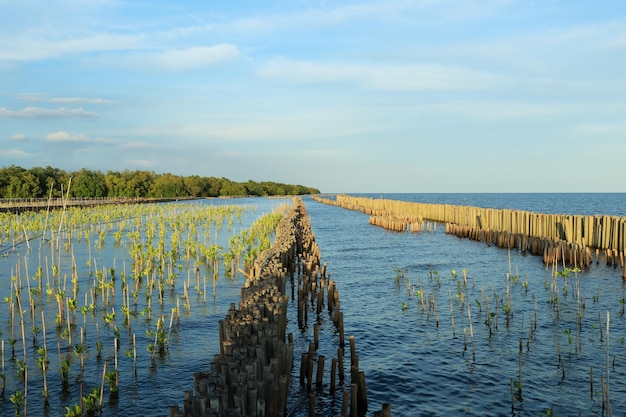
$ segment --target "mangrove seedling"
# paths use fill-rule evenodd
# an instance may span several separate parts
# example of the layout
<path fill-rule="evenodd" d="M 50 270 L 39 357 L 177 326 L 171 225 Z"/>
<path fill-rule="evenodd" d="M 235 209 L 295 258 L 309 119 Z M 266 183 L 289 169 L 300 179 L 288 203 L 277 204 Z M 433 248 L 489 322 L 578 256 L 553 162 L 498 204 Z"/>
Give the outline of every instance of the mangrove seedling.
<path fill-rule="evenodd" d="M 545 413 L 540 413 L 539 416 L 542 417 L 552 417 L 554 415 L 553 412 L 552 408 L 548 409 L 546 409 Z"/>
<path fill-rule="evenodd" d="M 17 376 L 22 380 L 24 380 L 26 370 L 26 366 L 25 362 L 18 359 L 16 359 L 15 362 L 16 369 L 15 371 Z"/>
<path fill-rule="evenodd" d="M 117 394 L 118 390 L 118 371 L 116 370 L 112 370 L 108 372 L 107 372 L 105 376 L 108 384 L 109 385 L 109 389 L 111 394 Z"/>
<path fill-rule="evenodd" d="M 21 415 L 21 411 L 24 401 L 24 394 L 20 391 L 16 391 L 10 396 L 10 400 L 13 405 L 14 405 L 15 411 L 15 415 L 16 417 L 20 417 Z"/>
<path fill-rule="evenodd" d="M 568 343 L 570 346 L 572 342 L 571 329 L 566 329 L 562 332 L 568 337 Z"/>
<path fill-rule="evenodd" d="M 98 415 L 99 407 L 100 390 L 98 387 L 94 387 L 91 392 L 90 392 L 85 396 L 82 399 L 83 406 L 85 415 L 89 417 Z"/>
<path fill-rule="evenodd" d="M 86 350 L 86 345 L 82 344 L 76 344 L 73 349 L 76 356 L 80 357 L 81 367 L 81 371 L 85 370 L 84 369 L 84 354 Z"/>
<path fill-rule="evenodd" d="M 15 345 L 17 341 L 17 339 L 8 339 L 8 343 L 10 344 L 12 352 L 12 356 L 15 356 Z"/>
<path fill-rule="evenodd" d="M 69 385 L 69 376 L 71 369 L 71 359 L 68 357 L 61 362 L 60 372 L 62 384 L 64 389 L 66 389 Z"/>
<path fill-rule="evenodd" d="M 39 347 L 37 350 L 37 355 L 38 353 L 37 360 L 37 364 L 39 368 L 43 372 L 45 372 L 45 368 L 49 361 L 46 350 L 44 347 Z"/>
<path fill-rule="evenodd" d="M 71 406 L 66 406 L 66 412 L 63 417 L 82 417 L 82 412 L 81 408 L 79 404 L 75 404 Z"/>
<path fill-rule="evenodd" d="M 98 359 L 101 358 L 102 348 L 103 344 L 101 340 L 97 340 L 96 345 L 97 353 L 97 357 Z"/>
<path fill-rule="evenodd" d="M 33 347 L 35 347 L 35 349 L 38 345 L 37 339 L 37 335 L 41 332 L 41 330 L 38 326 L 34 326 L 32 329 L 33 335 Z"/>

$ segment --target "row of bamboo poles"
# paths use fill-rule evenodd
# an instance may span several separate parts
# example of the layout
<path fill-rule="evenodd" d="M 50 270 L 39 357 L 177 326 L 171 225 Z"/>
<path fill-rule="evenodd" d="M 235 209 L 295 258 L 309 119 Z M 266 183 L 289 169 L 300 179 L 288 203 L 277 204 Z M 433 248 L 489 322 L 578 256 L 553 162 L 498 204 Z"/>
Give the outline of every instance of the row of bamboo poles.
<path fill-rule="evenodd" d="M 595 261 L 599 263 L 601 255 L 605 257 L 607 265 L 616 267 L 621 266 L 623 270 L 622 276 L 626 279 L 626 267 L 624 257 L 626 246 L 626 217 L 599 215 L 592 216 L 537 213 L 519 210 L 486 208 L 428 203 L 407 202 L 395 200 L 356 197 L 339 194 L 334 200 L 317 196 L 312 197 L 318 201 L 348 209 L 361 211 L 371 216 L 369 222 L 396 231 L 411 231 L 407 219 L 419 219 L 422 224 L 426 220 L 446 224 L 446 233 L 484 242 L 505 248 L 516 248 L 534 255 L 542 256 L 546 264 L 561 263 L 583 267 L 589 267 L 595 255 Z"/>
<path fill-rule="evenodd" d="M 413 216 L 415 215 L 404 216 L 393 213 L 377 212 L 376 214 L 370 215 L 369 224 L 381 227 L 390 230 L 400 232 L 412 232 L 416 233 L 424 230 L 424 222 L 421 216 Z"/>
<path fill-rule="evenodd" d="M 237 309 L 233 303 L 224 321 L 219 321 L 220 353 L 215 355 L 208 372 L 203 371 L 194 374 L 194 390 L 185 391 L 182 411 L 177 405 L 170 407 L 170 417 L 282 417 L 288 415 L 287 406 L 290 381 L 294 359 L 293 334 L 286 335 L 288 298 L 285 285 L 290 277 L 294 296 L 294 274 L 298 274 L 298 324 L 305 327 L 309 309 L 306 301 L 310 295 L 319 314 L 324 304 L 323 296 L 326 266 L 320 267 L 320 256 L 305 207 L 300 198 L 296 198 L 292 207 L 278 225 L 274 244 L 258 256 L 250 270 L 245 273 L 247 280 L 241 290 L 242 300 Z M 311 371 L 316 363 L 318 368 L 316 380 L 321 381 L 324 365 L 324 356 L 316 355 L 319 327 L 315 324 L 314 341 L 302 355 L 301 382 L 309 397 L 309 416 L 315 416 L 315 395 L 310 391 Z M 364 416 L 367 406 L 364 374 L 356 372 L 357 378 L 353 377 L 349 396 L 344 395 L 345 409 L 350 408 L 352 417 Z M 339 311 L 338 290 L 328 276 L 328 311 Z M 341 315 L 341 326 L 340 359 L 333 359 L 333 364 L 343 362 L 343 319 Z M 338 374 L 343 381 L 343 365 L 336 369 L 334 364 L 331 379 Z M 352 370 L 357 357 L 351 339 Z M 386 417 L 390 416 L 390 405 L 385 405 L 386 414 L 379 414 Z M 349 417 L 346 412 L 341 417 Z"/>
<path fill-rule="evenodd" d="M 327 272 L 327 264 L 320 265 L 320 255 L 318 246 L 314 240 L 310 240 L 306 246 L 302 259 L 298 273 L 297 293 L 298 307 L 298 326 L 302 330 L 308 327 L 309 313 L 314 314 L 313 329 L 313 342 L 309 344 L 309 350 L 302 353 L 300 372 L 300 386 L 308 392 L 309 417 L 320 415 L 315 411 L 316 394 L 323 394 L 324 387 L 328 387 L 328 392 L 331 396 L 343 385 L 341 414 L 336 414 L 335 417 L 364 417 L 368 410 L 368 405 L 366 381 L 364 371 L 360 370 L 354 335 L 349 337 L 350 359 L 350 377 L 348 382 L 345 377 L 344 364 L 345 342 L 344 317 L 340 307 L 339 293 L 336 283 Z M 331 361 L 329 385 L 324 383 L 326 357 L 318 353 L 320 316 L 326 312 L 329 316 L 337 330 L 338 338 L 338 345 L 337 354 Z M 374 416 L 385 417 L 391 417 L 391 407 L 390 403 L 384 403 L 381 409 L 374 412 Z M 313 237 L 312 233 L 304 235 Z M 313 384 L 316 388 L 313 393 Z"/>

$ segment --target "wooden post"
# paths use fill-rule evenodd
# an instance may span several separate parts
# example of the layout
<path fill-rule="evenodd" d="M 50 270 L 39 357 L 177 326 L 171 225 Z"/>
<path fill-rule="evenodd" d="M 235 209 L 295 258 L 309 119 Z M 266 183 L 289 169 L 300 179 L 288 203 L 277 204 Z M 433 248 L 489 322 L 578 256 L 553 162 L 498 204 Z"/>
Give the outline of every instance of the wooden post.
<path fill-rule="evenodd" d="M 323 380 L 323 376 L 325 360 L 325 356 L 324 355 L 320 355 L 319 357 L 318 355 L 318 364 L 316 378 L 316 385 L 318 388 L 322 386 Z"/>
<path fill-rule="evenodd" d="M 330 391 L 332 394 L 335 390 L 336 386 L 336 381 L 337 361 L 338 363 L 337 358 L 333 358 L 331 364 L 331 374 L 330 387 Z"/>

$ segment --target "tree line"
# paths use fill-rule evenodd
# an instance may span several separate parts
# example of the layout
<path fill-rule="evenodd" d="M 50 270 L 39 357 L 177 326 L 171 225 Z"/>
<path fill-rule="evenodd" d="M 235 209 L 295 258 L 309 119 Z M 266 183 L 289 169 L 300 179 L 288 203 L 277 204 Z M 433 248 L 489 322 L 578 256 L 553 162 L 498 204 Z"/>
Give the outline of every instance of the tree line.
<path fill-rule="evenodd" d="M 69 185 L 69 196 L 77 198 L 113 197 L 162 198 L 192 197 L 249 196 L 272 196 L 317 194 L 320 190 L 300 185 L 292 185 L 268 181 L 258 182 L 250 180 L 246 182 L 235 182 L 225 178 L 194 176 L 180 176 L 169 173 L 159 174 L 149 171 L 111 171 L 103 172 L 84 168 L 78 171 L 69 172 L 48 166 L 27 169 L 14 165 L 0 168 L 0 198 L 32 198 L 63 197 Z"/>

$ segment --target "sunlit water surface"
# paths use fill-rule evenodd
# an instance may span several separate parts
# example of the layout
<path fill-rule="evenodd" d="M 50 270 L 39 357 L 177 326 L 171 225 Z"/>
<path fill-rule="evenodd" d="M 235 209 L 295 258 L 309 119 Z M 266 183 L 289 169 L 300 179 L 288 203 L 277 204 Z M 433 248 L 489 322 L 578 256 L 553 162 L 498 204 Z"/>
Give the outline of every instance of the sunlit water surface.
<path fill-rule="evenodd" d="M 355 336 L 360 369 L 366 373 L 370 415 L 385 402 L 391 403 L 393 416 L 467 415 L 539 416 L 553 406 L 556 415 L 603 415 L 600 377 L 608 378 L 611 407 L 614 415 L 626 415 L 625 323 L 622 311 L 626 290 L 619 268 L 610 268 L 601 263 L 585 271 L 557 279 L 558 309 L 554 301 L 553 279 L 539 258 L 445 235 L 443 226 L 417 234 L 391 232 L 369 225 L 365 214 L 324 205 L 305 197 L 305 203 L 322 256 L 339 291 L 347 336 Z M 150 342 L 144 327 L 136 327 L 138 365 L 135 372 L 131 358 L 124 354 L 132 345 L 132 335 L 123 329 L 119 354 L 120 392 L 116 398 L 105 390 L 103 416 L 169 416 L 169 405 L 182 405 L 183 391 L 193 389 L 193 372 L 207 370 L 214 354 L 218 352 L 218 320 L 223 319 L 231 302 L 239 302 L 242 276 L 233 279 L 222 277 L 209 289 L 206 304 L 202 296 L 191 293 L 191 312 L 183 314 L 172 333 L 168 354 L 152 362 L 145 346 Z M 626 194 L 468 194 L 404 194 L 371 196 L 415 201 L 519 209 L 545 213 L 626 215 Z M 43 407 L 41 372 L 34 363 L 29 366 L 28 416 L 57 416 L 65 414 L 66 406 L 79 402 L 81 384 L 86 391 L 101 384 L 103 362 L 113 363 L 113 346 L 104 346 L 102 358 L 96 358 L 93 330 L 88 330 L 85 372 L 81 373 L 75 357 L 70 391 L 60 389 L 59 363 L 51 363 L 48 378 L 51 405 Z M 298 330 L 295 304 L 290 302 L 289 331 L 295 335 L 296 353 L 288 407 L 292 416 L 307 416 L 306 391 L 298 385 L 299 357 L 312 340 L 312 323 L 317 319 L 321 332 L 318 354 L 327 357 L 324 386 L 315 391 L 321 415 L 330 416 L 341 412 L 342 391 L 349 382 L 340 383 L 336 392 L 328 392 L 330 358 L 337 357 L 338 335 L 326 311 L 317 318 L 310 314 L 307 328 Z M 15 378 L 15 361 L 8 345 L 11 329 L 7 303 L 1 303 L 0 314 L 5 350 L 6 397 L 0 400 L 0 415 L 14 415 L 10 395 L 24 386 Z M 9 282 L 19 256 L 37 265 L 38 251 L 21 246 L 0 260 L 0 280 L 8 285 L 0 288 L 2 300 L 8 295 Z M 235 233 L 285 200 L 267 199 L 244 199 L 236 201 L 207 200 L 206 204 L 253 204 L 259 208 L 245 217 Z M 93 255 L 100 265 L 111 265 L 116 258 L 117 269 L 128 250 L 107 243 Z M 486 296 L 490 313 L 495 313 L 495 298 L 505 301 L 509 293 L 512 310 L 508 326 L 501 305 L 489 332 Z M 169 316 L 176 294 L 170 293 L 164 310 L 154 309 L 153 315 Z M 57 336 L 48 328 L 48 349 L 57 350 Z M 419 292 L 438 307 L 423 310 Z M 521 398 L 517 394 L 519 383 L 520 337 L 522 341 Z M 584 302 L 582 329 L 577 332 L 577 313 Z M 87 249 L 76 247 L 76 256 L 87 259 Z M 21 340 L 16 343 L 16 357 L 21 359 Z M 606 334 L 607 312 L 610 312 L 610 334 Z M 467 289 L 462 282 L 462 271 L 467 270 Z M 28 337 L 29 357 L 36 357 Z M 471 342 L 468 304 L 470 309 L 473 337 Z M 396 281 L 396 273 L 404 270 L 404 278 Z M 511 383 L 518 398 L 511 400 Z M 67 347 L 60 344 L 63 355 L 70 353 Z M 602 340 L 598 313 L 604 326 Z M 100 326 L 101 336 L 111 331 Z M 86 276 L 86 267 L 81 267 L 80 276 Z M 509 269 L 516 278 L 507 280 Z M 595 382 L 591 391 L 590 371 Z M 537 325 L 529 341 L 531 326 Z M 458 292 L 465 292 L 463 304 Z"/>

